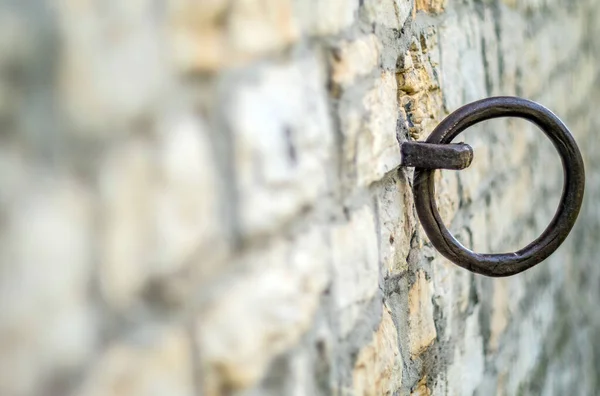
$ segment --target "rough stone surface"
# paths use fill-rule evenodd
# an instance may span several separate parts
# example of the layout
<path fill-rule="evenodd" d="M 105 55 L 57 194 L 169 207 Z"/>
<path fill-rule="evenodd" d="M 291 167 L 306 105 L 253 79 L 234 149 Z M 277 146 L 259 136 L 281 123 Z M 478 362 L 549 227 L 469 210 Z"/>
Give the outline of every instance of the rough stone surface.
<path fill-rule="evenodd" d="M 433 343 L 437 336 L 436 331 L 435 324 L 433 320 L 433 306 L 429 289 L 429 284 L 425 277 L 424 272 L 418 271 L 416 275 L 416 281 L 411 287 L 408 297 L 409 311 L 409 331 L 410 343 L 409 348 L 411 356 L 415 357 L 419 355 Z"/>
<path fill-rule="evenodd" d="M 191 396 L 195 394 L 194 383 L 194 375 L 192 361 L 193 348 L 187 333 L 184 328 L 166 329 L 144 329 L 149 334 L 136 334 L 136 343 L 110 345 L 95 364 L 88 377 L 84 379 L 82 386 L 73 394 L 83 396 L 100 396 L 169 394 L 179 396 Z"/>
<path fill-rule="evenodd" d="M 388 309 L 384 308 L 381 322 L 376 332 L 374 333 L 372 342 L 362 349 L 356 360 L 353 375 L 353 388 L 355 393 L 361 395 L 392 395 L 395 391 L 401 387 L 402 379 L 402 359 L 399 350 L 397 335 L 397 330 L 394 324 L 390 313 Z"/>
<path fill-rule="evenodd" d="M 439 13 L 443 11 L 447 0 L 415 0 L 416 9 L 422 11 L 429 13 Z"/>
<path fill-rule="evenodd" d="M 258 75 L 249 77 L 231 87 L 232 95 L 229 111 L 235 113 L 237 117 L 229 117 L 231 133 L 235 143 L 235 167 L 238 189 L 242 231 L 250 235 L 275 230 L 305 207 L 313 205 L 318 197 L 326 193 L 328 188 L 327 175 L 323 170 L 331 160 L 333 138 L 327 114 L 324 90 L 324 79 L 319 68 L 317 56 L 312 53 L 292 62 L 266 67 L 258 71 Z"/>
<path fill-rule="evenodd" d="M 231 387 L 243 389 L 257 382 L 265 373 L 272 358 L 295 344 L 303 333 L 308 330 L 329 277 L 327 270 L 328 256 L 325 246 L 323 233 L 317 230 L 301 236 L 292 243 L 276 242 L 278 246 L 270 246 L 266 251 L 252 252 L 240 259 L 251 268 L 245 277 L 230 285 L 222 297 L 203 310 L 196 323 L 198 352 L 209 375 L 203 389 L 208 394 L 220 394 L 219 390 Z"/>
<path fill-rule="evenodd" d="M 600 388 L 599 250 L 600 150 L 600 92 L 600 5 L 594 0 L 285 0 L 61 1 L 9 0 L 0 3 L 0 396 L 99 396 L 466 395 L 597 395 Z M 580 219 L 567 243 L 542 265 L 509 279 L 490 279 L 471 274 L 439 256 L 420 227 L 411 190 L 413 170 L 400 168 L 399 142 L 425 139 L 440 120 L 465 103 L 492 95 L 517 95 L 544 103 L 567 123 L 582 150 L 587 169 L 587 190 Z M 562 186 L 561 164 L 553 147 L 534 125 L 512 119 L 494 120 L 471 128 L 459 137 L 475 149 L 475 160 L 467 170 L 436 172 L 437 203 L 444 223 L 465 246 L 479 252 L 517 251 L 541 233 L 554 214 Z"/>
<path fill-rule="evenodd" d="M 373 298 L 379 290 L 379 267 L 377 238 L 374 232 L 375 228 L 374 217 L 370 208 L 366 207 L 352 214 L 349 222 L 333 228 L 331 237 L 333 276 L 339 281 L 333 286 L 334 297 L 339 314 L 339 324 L 342 336 L 347 336 L 362 318 L 362 312 L 365 302 Z"/>

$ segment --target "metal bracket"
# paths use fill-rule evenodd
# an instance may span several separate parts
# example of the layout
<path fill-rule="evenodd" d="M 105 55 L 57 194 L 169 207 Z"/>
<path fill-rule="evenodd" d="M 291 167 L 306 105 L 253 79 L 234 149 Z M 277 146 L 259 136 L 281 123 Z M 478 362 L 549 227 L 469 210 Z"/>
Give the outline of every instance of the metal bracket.
<path fill-rule="evenodd" d="M 428 169 L 440 169 L 461 170 L 467 168 L 471 163 L 473 159 L 473 151 L 472 147 L 464 143 L 452 144 L 439 144 L 420 142 L 408 141 L 401 144 L 401 166 Z"/>

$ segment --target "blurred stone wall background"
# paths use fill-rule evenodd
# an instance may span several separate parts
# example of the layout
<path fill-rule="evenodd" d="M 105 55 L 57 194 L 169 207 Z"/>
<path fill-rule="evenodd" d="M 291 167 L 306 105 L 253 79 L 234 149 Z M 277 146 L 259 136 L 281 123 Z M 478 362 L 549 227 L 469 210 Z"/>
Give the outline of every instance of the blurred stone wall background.
<path fill-rule="evenodd" d="M 595 395 L 600 390 L 600 268 L 597 264 L 600 212 L 599 90 L 600 4 L 593 0 L 108 0 L 1 0 L 0 5 L 0 396 L 208 395 Z M 512 278 L 494 280 L 471 274 L 446 261 L 431 248 L 416 219 L 411 190 L 412 170 L 399 169 L 399 141 L 425 138 L 440 119 L 466 102 L 497 94 L 527 97 L 550 107 L 570 126 L 585 155 L 588 181 L 585 206 L 575 230 L 563 247 L 544 264 Z M 467 171 L 443 173 L 438 182 L 438 201 L 446 222 L 463 243 L 481 253 L 521 248 L 542 231 L 555 210 L 563 180 L 558 156 L 543 134 L 521 120 L 486 122 L 463 136 L 475 149 L 475 162 Z"/>

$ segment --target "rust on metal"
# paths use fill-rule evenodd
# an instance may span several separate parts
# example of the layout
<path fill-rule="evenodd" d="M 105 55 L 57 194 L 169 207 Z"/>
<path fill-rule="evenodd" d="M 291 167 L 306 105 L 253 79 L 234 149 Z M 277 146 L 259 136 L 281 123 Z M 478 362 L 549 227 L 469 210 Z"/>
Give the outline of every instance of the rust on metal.
<path fill-rule="evenodd" d="M 532 101 L 514 97 L 494 97 L 474 102 L 458 109 L 440 123 L 424 143 L 413 143 L 402 150 L 403 154 L 408 153 L 408 158 L 401 163 L 406 166 L 416 165 L 413 188 L 416 209 L 421 223 L 433 246 L 444 256 L 456 264 L 470 271 L 492 277 L 502 277 L 517 274 L 534 266 L 546 259 L 563 243 L 575 223 L 581 207 L 585 188 L 585 177 L 584 164 L 575 140 L 565 125 L 558 117 L 545 107 Z M 464 130 L 479 122 L 500 117 L 517 117 L 525 119 L 537 125 L 553 143 L 560 156 L 564 171 L 564 183 L 561 199 L 557 210 L 551 222 L 539 237 L 519 251 L 499 254 L 483 254 L 472 252 L 455 239 L 443 223 L 436 204 L 434 177 L 435 168 L 446 168 L 456 165 L 461 154 L 445 147 Z M 430 145 L 429 149 L 425 149 L 424 145 Z M 426 153 L 430 158 L 420 154 Z"/>
<path fill-rule="evenodd" d="M 459 170 L 467 168 L 471 164 L 473 157 L 473 151 L 472 147 L 464 143 L 452 144 L 436 144 L 410 141 L 404 142 L 401 146 L 401 166 L 415 167 L 425 169 L 442 169 Z"/>

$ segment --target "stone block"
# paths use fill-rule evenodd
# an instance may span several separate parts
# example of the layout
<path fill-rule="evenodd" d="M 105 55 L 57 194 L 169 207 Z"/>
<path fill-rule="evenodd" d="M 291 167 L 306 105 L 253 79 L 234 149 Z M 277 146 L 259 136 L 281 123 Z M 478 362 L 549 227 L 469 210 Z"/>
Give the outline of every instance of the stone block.
<path fill-rule="evenodd" d="M 360 351 L 356 360 L 353 371 L 353 390 L 356 395 L 368 396 L 391 395 L 395 393 L 401 387 L 402 381 L 402 357 L 400 353 L 398 342 L 397 330 L 392 319 L 390 311 L 384 306 L 382 319 L 377 330 L 374 332 L 372 341 Z"/>
<path fill-rule="evenodd" d="M 217 176 L 216 159 L 213 155 L 213 146 L 209 140 L 209 131 L 202 119 L 192 113 L 182 112 L 166 117 L 160 128 L 154 160 L 159 167 L 156 171 L 155 204 L 153 211 L 153 239 L 158 242 L 152 252 L 150 263 L 154 276 L 170 274 L 179 270 L 196 254 L 200 254 L 204 259 L 205 265 L 209 266 L 209 257 L 228 252 L 229 244 L 224 229 L 222 212 L 226 210 L 220 196 L 220 181 Z"/>
<path fill-rule="evenodd" d="M 460 344 L 461 346 L 454 349 L 453 363 L 448 369 L 448 386 L 449 394 L 462 395 L 469 394 L 473 394 L 483 377 L 485 364 L 484 355 L 484 347 L 479 324 L 479 313 L 480 307 L 477 307 L 471 315 L 467 317 L 463 339 Z"/>
<path fill-rule="evenodd" d="M 423 132 L 430 133 L 436 125 L 442 112 L 442 95 L 439 78 L 440 73 L 437 38 L 437 32 L 431 28 L 421 33 L 419 37 L 414 37 L 408 51 L 402 55 L 398 62 L 399 69 L 396 74 L 398 85 L 398 99 L 401 112 L 405 118 L 408 131 L 413 140 L 426 136 L 421 136 Z"/>
<path fill-rule="evenodd" d="M 344 41 L 339 43 L 333 51 L 332 60 L 332 81 L 342 86 L 347 86 L 352 84 L 359 78 L 370 74 L 379 63 L 379 57 L 381 48 L 381 44 L 375 35 L 371 34 L 352 41 Z"/>
<path fill-rule="evenodd" d="M 230 4 L 228 11 L 228 38 L 230 49 L 233 53 L 239 53 L 241 57 L 261 55 L 284 47 L 292 43 L 299 38 L 300 32 L 294 17 L 294 5 L 292 0 L 238 0 Z"/>
<path fill-rule="evenodd" d="M 93 204 L 91 192 L 84 186 L 65 177 L 50 176 L 44 171 L 30 167 L 29 179 L 22 180 L 16 191 L 11 191 L 20 198 L 6 202 L 2 208 L 2 221 L 0 225 L 0 343 L 0 393 L 8 395 L 29 395 L 44 391 L 44 387 L 54 379 L 77 372 L 92 356 L 97 339 L 96 313 L 89 297 L 89 289 L 93 268 Z"/>
<path fill-rule="evenodd" d="M 336 34 L 351 26 L 355 21 L 359 3 L 352 0 L 333 0 L 325 2 L 317 0 L 294 0 L 294 8 L 298 23 L 304 33 L 313 36 L 327 36 Z"/>
<path fill-rule="evenodd" d="M 416 275 L 415 283 L 410 288 L 408 297 L 409 311 L 408 324 L 409 332 L 408 336 L 409 340 L 409 347 L 411 358 L 415 358 L 423 352 L 435 341 L 437 334 L 433 317 L 433 306 L 431 294 L 430 285 L 423 271 L 419 270 Z"/>
<path fill-rule="evenodd" d="M 191 396 L 196 395 L 191 341 L 186 330 L 182 328 L 171 328 L 163 329 L 145 328 L 145 334 L 138 335 L 139 340 L 134 343 L 121 342 L 110 345 L 93 366 L 80 387 L 73 394 L 77 396 L 119 396 L 123 395 L 140 396 L 159 394 L 167 394 L 175 396 Z"/>
<path fill-rule="evenodd" d="M 398 117 L 398 105 L 396 97 L 397 88 L 395 76 L 388 72 L 383 72 L 380 77 L 375 83 L 375 87 L 363 97 L 363 104 L 367 112 L 367 119 L 358 132 L 356 139 L 356 159 L 357 181 L 360 186 L 366 186 L 373 182 L 382 178 L 386 173 L 400 165 L 400 154 L 399 145 L 396 135 L 396 129 Z"/>
<path fill-rule="evenodd" d="M 417 225 L 417 220 L 411 208 L 414 203 L 412 194 L 406 176 L 402 174 L 384 179 L 382 187 L 378 194 L 377 201 L 379 231 L 380 253 L 384 271 L 387 276 L 401 273 L 408 269 L 408 257 L 411 246 L 411 241 Z"/>
<path fill-rule="evenodd" d="M 225 389 L 246 389 L 255 385 L 263 376 L 274 358 L 297 343 L 299 339 L 311 326 L 314 314 L 319 307 L 321 295 L 329 279 L 328 267 L 330 258 L 323 231 L 317 229 L 300 236 L 290 242 L 282 240 L 275 241 L 266 249 L 249 252 L 241 258 L 238 264 L 247 266 L 248 270 L 241 276 L 233 280 L 221 295 L 216 295 L 209 306 L 201 313 L 196 322 L 198 352 L 206 374 L 202 381 L 208 395 L 216 394 Z"/>
<path fill-rule="evenodd" d="M 100 229 L 101 263 L 99 269 L 100 288 L 106 301 L 111 305 L 123 309 L 132 305 L 146 280 L 150 277 L 149 264 L 151 254 L 148 248 L 153 239 L 152 225 L 152 216 L 155 203 L 154 187 L 156 180 L 152 149 L 148 142 L 137 140 L 120 146 L 110 153 L 103 164 L 99 179 L 100 206 L 101 216 Z"/>
<path fill-rule="evenodd" d="M 490 329 L 489 348 L 493 351 L 497 351 L 504 332 L 508 325 L 509 318 L 508 303 L 509 298 L 507 281 L 503 279 L 500 279 L 494 282 L 494 287 L 492 305 L 492 313 L 490 323 Z"/>
<path fill-rule="evenodd" d="M 416 11 L 423 11 L 428 13 L 437 14 L 443 12 L 446 4 L 446 0 L 415 0 Z"/>
<path fill-rule="evenodd" d="M 413 0 L 367 0 L 362 3 L 367 20 L 372 24 L 377 24 L 389 29 L 401 29 L 412 12 L 414 7 Z"/>
<path fill-rule="evenodd" d="M 300 36 L 300 28 L 294 15 L 294 6 L 292 0 L 241 0 L 230 3 L 219 0 L 201 1 L 179 0 L 168 3 L 167 34 L 170 51 L 177 69 L 186 73 L 213 73 L 223 68 L 248 64 L 261 56 L 281 50 L 294 43 Z"/>
<path fill-rule="evenodd" d="M 273 231 L 305 208 L 312 206 L 319 197 L 327 193 L 330 187 L 328 183 L 328 170 L 331 164 L 333 137 L 327 110 L 324 80 L 316 55 L 310 54 L 305 57 L 289 63 L 270 65 L 260 69 L 257 77 L 245 80 L 236 85 L 229 102 L 230 125 L 232 136 L 235 141 L 235 166 L 238 188 L 242 234 L 254 235 Z"/>
<path fill-rule="evenodd" d="M 59 77 L 60 104 L 63 108 L 73 132 L 84 137 L 110 137 L 122 133 L 141 119 L 150 117 L 157 108 L 169 84 L 169 70 L 164 54 L 165 50 L 158 25 L 153 17 L 153 2 L 148 0 L 132 2 L 109 1 L 105 7 L 98 8 L 95 2 L 71 1 L 60 2 L 56 9 L 60 29 L 61 51 Z"/>
<path fill-rule="evenodd" d="M 364 207 L 350 214 L 349 223 L 339 225 L 333 228 L 331 232 L 333 271 L 334 282 L 333 287 L 335 305 L 339 313 L 341 332 L 342 338 L 349 333 L 360 319 L 362 304 L 375 297 L 379 289 L 379 255 L 377 238 L 375 232 L 375 221 L 373 213 L 370 207 Z"/>
<path fill-rule="evenodd" d="M 438 28 L 439 44 L 441 52 L 440 62 L 442 66 L 441 71 L 441 89 L 443 93 L 444 105 L 447 111 L 452 112 L 464 104 L 486 97 L 486 87 L 484 61 L 482 57 L 480 24 L 475 16 L 471 15 L 456 16 L 452 15 Z"/>

